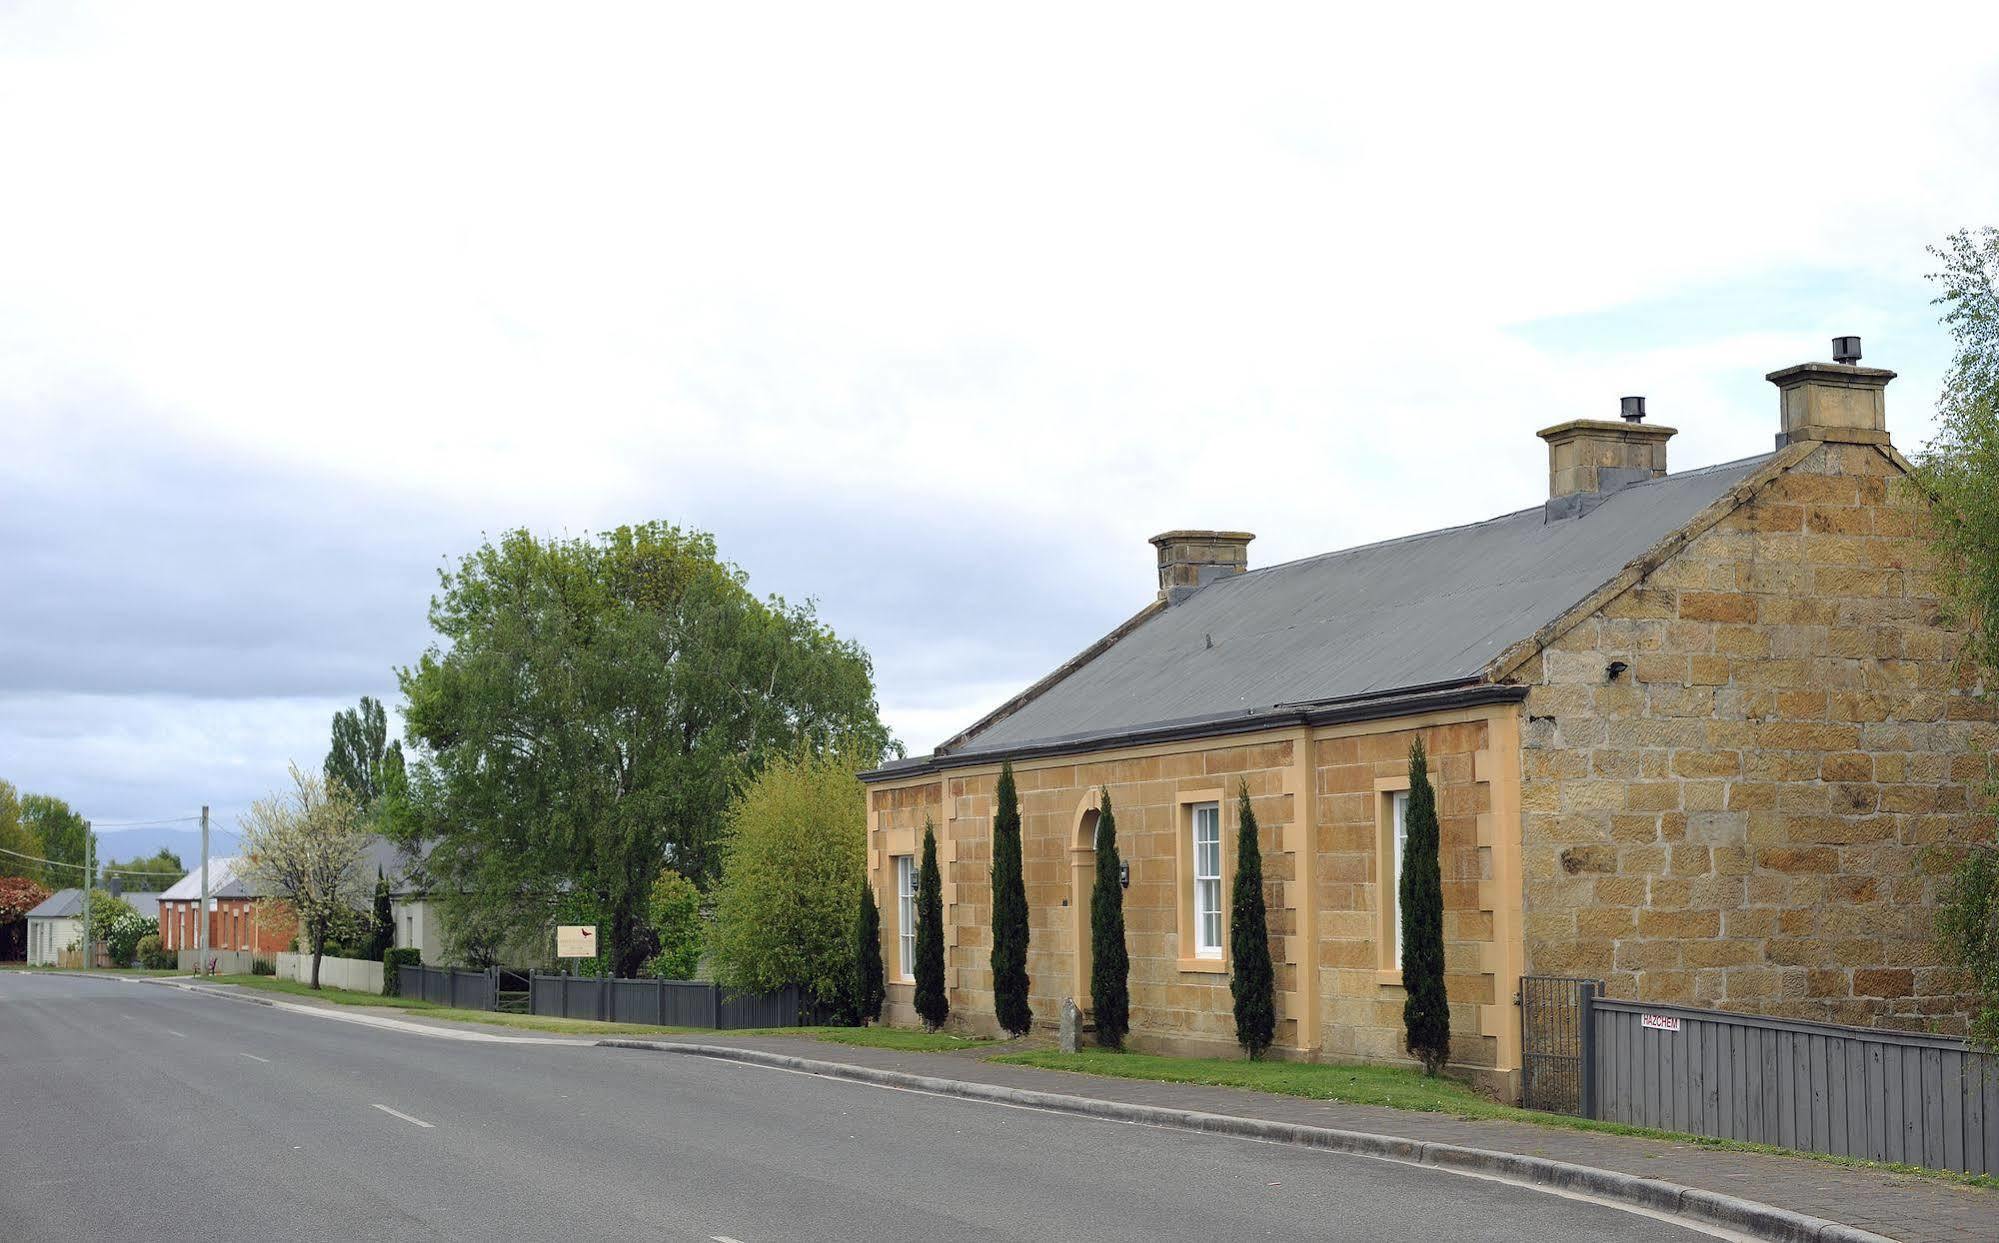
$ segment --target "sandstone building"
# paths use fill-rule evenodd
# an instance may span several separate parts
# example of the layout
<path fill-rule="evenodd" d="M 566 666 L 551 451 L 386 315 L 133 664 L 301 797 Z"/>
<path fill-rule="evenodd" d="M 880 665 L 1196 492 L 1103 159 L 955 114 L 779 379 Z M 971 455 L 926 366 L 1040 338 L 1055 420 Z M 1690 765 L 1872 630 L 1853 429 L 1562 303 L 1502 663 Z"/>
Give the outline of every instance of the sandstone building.
<path fill-rule="evenodd" d="M 1993 700 L 1961 681 L 1921 563 L 1923 537 L 1883 415 L 1890 372 L 1840 361 L 1778 370 L 1781 419 L 1773 453 L 1677 474 L 1666 471 L 1671 428 L 1644 423 L 1641 401 L 1620 421 L 1573 421 L 1550 428 L 1548 500 L 1490 521 L 1250 570 L 1246 532 L 1174 531 L 1157 536 L 1159 595 L 1124 625 L 932 753 L 869 772 L 868 860 L 882 910 L 892 1020 L 913 1022 L 907 939 L 915 856 L 926 817 L 938 829 L 953 1021 L 991 1031 L 989 826 L 1000 761 L 1012 759 L 1021 792 L 1033 1007 L 1051 1021 L 1065 995 L 1086 1005 L 1096 797 L 1110 790 L 1127 861 L 1133 1044 L 1188 1051 L 1233 1049 L 1226 925 L 1238 782 L 1247 781 L 1262 832 L 1283 1054 L 1304 1058 L 1402 1060 L 1394 869 L 1411 738 L 1424 737 L 1438 794 L 1454 1065 L 1511 1092 L 1522 1060 L 1515 993 L 1522 973 L 1595 976 L 1610 995 L 1841 1022 L 1961 1030 L 1963 1002 L 1929 952 L 1931 907 L 1944 865 L 1924 848 L 1968 834 L 1999 743 Z"/>

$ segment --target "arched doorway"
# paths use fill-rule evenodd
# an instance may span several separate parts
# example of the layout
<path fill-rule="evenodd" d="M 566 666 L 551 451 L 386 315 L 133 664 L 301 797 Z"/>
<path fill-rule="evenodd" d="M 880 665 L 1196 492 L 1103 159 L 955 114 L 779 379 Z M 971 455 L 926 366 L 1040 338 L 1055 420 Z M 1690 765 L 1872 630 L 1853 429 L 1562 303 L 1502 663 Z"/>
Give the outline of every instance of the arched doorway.
<path fill-rule="evenodd" d="M 1071 994 L 1080 1010 L 1087 1013 L 1091 1010 L 1090 974 L 1091 970 L 1091 898 L 1094 885 L 1096 860 L 1096 833 L 1100 812 L 1087 798 L 1078 813 L 1076 829 L 1071 851 L 1072 873 L 1071 916 L 1074 971 Z"/>

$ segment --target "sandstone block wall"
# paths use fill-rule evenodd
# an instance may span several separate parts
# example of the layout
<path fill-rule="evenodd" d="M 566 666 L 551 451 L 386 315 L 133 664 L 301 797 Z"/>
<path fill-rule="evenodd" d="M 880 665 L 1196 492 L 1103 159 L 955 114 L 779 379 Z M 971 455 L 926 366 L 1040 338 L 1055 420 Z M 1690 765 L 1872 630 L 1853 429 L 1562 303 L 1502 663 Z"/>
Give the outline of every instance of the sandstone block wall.
<path fill-rule="evenodd" d="M 1947 861 L 1925 848 L 1963 840 L 1978 822 L 1977 801 L 1999 743 L 1993 703 L 1959 681 L 1952 636 L 1938 625 L 1938 605 L 1924 577 L 1920 514 L 1908 507 L 1897 464 L 1871 445 L 1828 443 L 1531 662 L 1522 752 L 1524 932 L 1530 972 L 1603 977 L 1610 995 L 1861 1024 L 1962 1031 L 1962 1000 L 1929 948 L 1932 907 Z"/>

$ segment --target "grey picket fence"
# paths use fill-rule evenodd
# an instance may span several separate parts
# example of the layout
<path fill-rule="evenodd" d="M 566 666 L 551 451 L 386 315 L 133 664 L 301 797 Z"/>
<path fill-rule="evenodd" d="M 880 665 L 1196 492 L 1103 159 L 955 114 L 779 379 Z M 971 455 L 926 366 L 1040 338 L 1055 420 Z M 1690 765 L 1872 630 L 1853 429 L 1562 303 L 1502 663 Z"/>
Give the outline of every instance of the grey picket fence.
<path fill-rule="evenodd" d="M 1985 1174 L 1999 1173 L 1999 1061 L 1951 1038 L 1596 998 L 1594 1024 L 1597 1116 L 1615 1121 L 1847 1156 Z"/>
<path fill-rule="evenodd" d="M 572 976 L 534 972 L 530 978 L 530 1013 L 552 1017 L 728 1030 L 747 1028 L 797 1026 L 801 1020 L 800 994 L 795 987 L 768 994 L 736 993 L 709 982 Z"/>

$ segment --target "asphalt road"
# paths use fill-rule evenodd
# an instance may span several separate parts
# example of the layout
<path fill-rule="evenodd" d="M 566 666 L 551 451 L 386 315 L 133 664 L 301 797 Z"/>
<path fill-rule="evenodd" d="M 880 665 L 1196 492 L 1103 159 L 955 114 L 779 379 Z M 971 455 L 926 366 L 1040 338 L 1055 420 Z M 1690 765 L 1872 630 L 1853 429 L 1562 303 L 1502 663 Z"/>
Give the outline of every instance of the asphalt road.
<path fill-rule="evenodd" d="M 135 982 L 0 972 L 0 1240 L 21 1240 L 622 1240 L 769 1243 L 780 1240 L 1505 1240 L 1693 1240 L 1707 1236 L 1613 1208 L 1424 1168 L 1274 1145 L 976 1103 L 706 1059 L 582 1046 L 463 1042 L 368 1027 Z"/>

